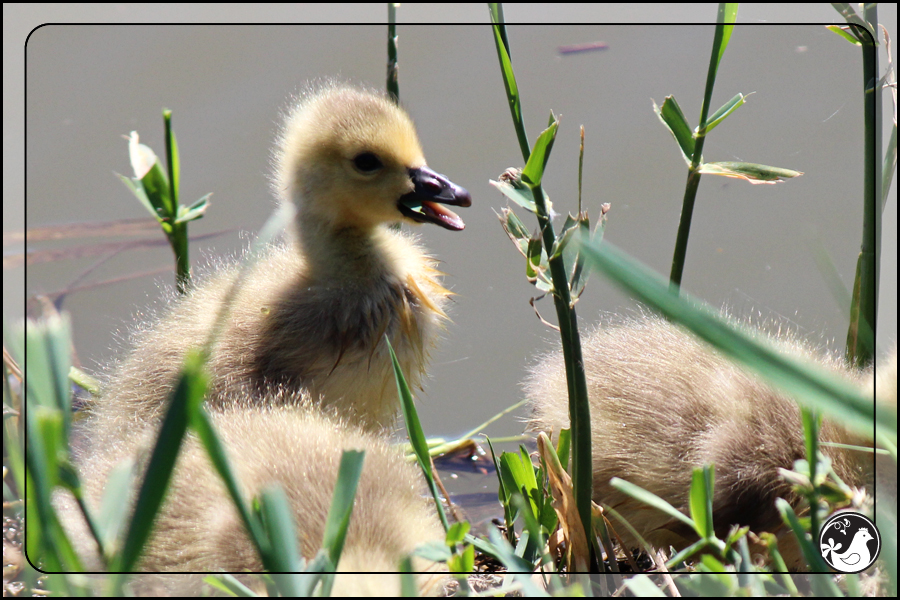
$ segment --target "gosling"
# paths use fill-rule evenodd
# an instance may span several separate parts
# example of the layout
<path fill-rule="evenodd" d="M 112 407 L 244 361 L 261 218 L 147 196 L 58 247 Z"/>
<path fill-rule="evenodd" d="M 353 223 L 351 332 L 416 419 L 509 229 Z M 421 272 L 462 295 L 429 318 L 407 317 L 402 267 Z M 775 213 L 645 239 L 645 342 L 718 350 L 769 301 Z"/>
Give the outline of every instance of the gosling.
<path fill-rule="evenodd" d="M 794 461 L 806 456 L 798 403 L 731 362 L 681 328 L 655 316 L 647 316 L 600 329 L 583 338 L 583 352 L 591 414 L 593 499 L 617 510 L 653 547 L 683 549 L 698 539 L 686 526 L 614 489 L 609 482 L 612 477 L 622 478 L 659 496 L 684 513 L 689 514 L 688 496 L 693 468 L 715 463 L 714 523 L 717 535 L 724 537 L 733 524 L 748 525 L 753 532 L 771 531 L 779 537 L 779 548 L 790 568 L 799 568 L 802 558 L 795 537 L 784 528 L 774 500 L 781 496 L 797 507 L 801 501 L 779 474 L 778 468 L 792 469 Z M 533 369 L 524 386 L 532 408 L 528 429 L 551 433 L 569 427 L 568 400 L 564 363 L 560 351 L 544 357 Z M 862 489 L 873 477 L 872 454 L 823 445 L 820 450 L 831 459 L 834 471 L 846 484 Z M 841 362 L 782 335 L 776 341 L 785 352 L 804 357 L 872 391 L 872 373 L 848 372 Z M 826 419 L 821 428 L 819 440 L 870 447 L 872 442 Z M 896 411 L 896 350 L 892 356 L 893 368 L 879 369 L 878 392 L 883 404 Z M 621 527 L 617 531 L 629 548 L 638 546 L 637 540 Z"/>
<path fill-rule="evenodd" d="M 399 407 L 391 362 L 383 336 L 387 334 L 411 386 L 419 386 L 425 373 L 429 351 L 437 338 L 450 292 L 441 286 L 435 260 L 426 254 L 415 237 L 386 227 L 393 222 L 433 223 L 452 231 L 463 230 L 464 222 L 444 205 L 471 206 L 471 194 L 427 166 L 411 117 L 382 94 L 341 84 L 330 84 L 303 97 L 286 120 L 275 157 L 274 186 L 282 202 L 293 203 L 297 215 L 287 244 L 272 249 L 247 272 L 229 309 L 227 321 L 214 346 L 208 364 L 211 380 L 206 401 L 210 408 L 224 407 L 235 398 L 298 398 L 294 393 L 267 394 L 271 388 L 307 393 L 325 411 L 373 432 L 393 426 Z M 237 266 L 219 266 L 182 298 L 176 299 L 155 324 L 144 325 L 134 334 L 133 349 L 109 380 L 93 414 L 93 435 L 99 440 L 159 419 L 188 349 L 203 345 L 239 271 Z"/>
<path fill-rule="evenodd" d="M 229 407 L 210 413 L 246 502 L 274 483 L 280 485 L 287 497 L 297 530 L 297 545 L 302 556 L 309 561 L 320 548 L 343 449 L 364 449 L 365 456 L 345 544 L 337 568 L 334 595 L 400 595 L 399 563 L 421 543 L 443 540 L 444 534 L 431 501 L 423 497 L 422 477 L 417 468 L 378 435 L 328 417 L 315 406 L 304 406 L 305 398 L 286 406 L 283 398 L 263 398 L 253 407 Z M 134 579 L 135 592 L 155 591 L 191 595 L 201 592 L 201 577 L 173 573 L 228 572 L 237 573 L 262 571 L 262 564 L 227 491 L 200 443 L 190 434 L 182 448 L 167 494 L 138 565 L 138 571 L 168 573 L 164 576 L 140 575 Z M 129 435 L 83 458 L 80 462 L 88 505 L 97 513 L 109 471 L 127 457 L 134 459 L 141 473 L 155 438 L 155 428 L 149 428 L 139 435 Z M 57 500 L 79 553 L 93 570 L 100 569 L 96 547 L 71 497 Z M 415 557 L 412 568 L 422 574 L 417 579 L 420 593 L 433 595 L 442 591 L 442 576 L 437 565 Z M 354 577 L 351 572 L 384 574 Z"/>

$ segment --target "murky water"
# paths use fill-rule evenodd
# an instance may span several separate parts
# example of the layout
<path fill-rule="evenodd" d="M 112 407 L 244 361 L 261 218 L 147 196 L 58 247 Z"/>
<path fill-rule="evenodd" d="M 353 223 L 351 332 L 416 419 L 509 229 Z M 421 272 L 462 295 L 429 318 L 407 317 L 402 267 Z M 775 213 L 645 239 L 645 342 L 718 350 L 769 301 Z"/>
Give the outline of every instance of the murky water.
<path fill-rule="evenodd" d="M 172 108 L 181 154 L 181 193 L 185 204 L 213 191 L 208 216 L 190 225 L 193 236 L 233 230 L 192 244 L 192 256 L 233 254 L 243 249 L 274 206 L 268 187 L 269 157 L 281 110 L 307 81 L 330 76 L 382 87 L 386 60 L 385 26 L 45 26 L 27 40 L 27 211 L 28 227 L 143 217 L 146 213 L 112 172 L 130 174 L 125 135 L 136 129 L 144 142 L 163 153 L 161 107 Z M 706 159 L 754 161 L 803 171 L 805 176 L 781 184 L 753 186 L 741 181 L 708 176 L 701 182 L 684 280 L 685 289 L 715 305 L 786 322 L 811 339 L 839 348 L 846 333 L 847 319 L 814 263 L 814 249 L 823 248 L 849 289 L 860 242 L 862 181 L 862 96 L 859 52 L 818 25 L 792 26 L 738 26 L 720 68 L 713 104 L 716 108 L 737 93 L 755 92 L 744 106 L 708 136 Z M 553 348 L 554 333 L 539 322 L 527 301 L 537 292 L 524 278 L 524 261 L 509 242 L 493 214 L 507 203 L 487 182 L 522 161 L 509 113 L 490 29 L 483 25 L 449 26 L 400 26 L 400 98 L 416 120 L 429 165 L 471 190 L 474 206 L 458 211 L 468 226 L 461 234 L 423 225 L 419 230 L 447 273 L 446 284 L 457 294 L 444 340 L 438 349 L 419 409 L 429 435 L 459 434 L 520 399 L 519 383 L 536 354 Z M 572 25 L 568 26 L 510 26 L 509 37 L 530 138 L 536 138 L 552 110 L 563 118 L 544 184 L 559 213 L 575 209 L 577 196 L 578 127 L 586 126 L 583 205 L 596 217 L 601 203 L 611 203 L 606 238 L 663 273 L 669 271 L 687 169 L 674 142 L 651 109 L 673 93 L 693 125 L 699 113 L 713 29 L 707 26 Z M 119 352 L 114 335 L 158 296 L 156 281 L 172 284 L 170 273 L 92 287 L 67 295 L 63 307 L 72 313 L 77 353 L 86 368 L 95 368 Z M 101 256 L 54 260 L 28 268 L 27 294 L 40 294 L 166 268 L 173 262 L 166 245 L 120 252 L 101 262 Z M 896 340 L 896 200 L 885 213 L 879 346 Z M 600 322 L 603 314 L 634 310 L 635 303 L 595 275 L 577 308 L 583 327 Z M 4 271 L 4 316 L 20 314 L 12 289 L 22 270 Z M 31 243 L 28 249 L 41 250 L 120 240 L 86 236 L 77 240 Z M 505 418 L 488 429 L 495 436 L 521 433 L 521 418 Z M 600 41 L 607 49 L 562 55 L 559 47 Z M 553 304 L 546 298 L 537 305 L 545 319 L 554 320 Z M 883 15 L 896 21 L 896 7 L 882 6 Z M 771 21 L 781 18 L 782 9 L 770 4 Z M 516 19 L 518 8 L 511 5 L 506 17 Z"/>

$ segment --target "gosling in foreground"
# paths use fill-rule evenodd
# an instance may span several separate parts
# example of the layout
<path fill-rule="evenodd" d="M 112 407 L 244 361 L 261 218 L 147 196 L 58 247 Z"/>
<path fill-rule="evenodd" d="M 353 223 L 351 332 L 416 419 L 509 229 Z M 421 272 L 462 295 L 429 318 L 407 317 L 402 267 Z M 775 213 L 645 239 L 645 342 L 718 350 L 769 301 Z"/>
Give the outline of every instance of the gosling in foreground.
<path fill-rule="evenodd" d="M 258 407 L 231 407 L 209 413 L 246 501 L 258 496 L 267 487 L 278 484 L 285 492 L 297 531 L 297 545 L 303 558 L 312 559 L 320 548 L 343 449 L 365 450 L 363 468 L 338 571 L 333 594 L 357 596 L 400 595 L 399 562 L 422 543 L 443 540 L 444 534 L 431 500 L 424 497 L 424 483 L 418 468 L 378 435 L 325 416 L 315 407 L 279 406 L 281 398 L 262 398 Z M 134 590 L 139 593 L 161 592 L 193 595 L 203 590 L 202 576 L 173 574 L 215 572 L 245 573 L 261 571 L 263 566 L 223 483 L 198 440 L 191 434 L 183 444 L 164 503 L 138 564 L 138 571 L 170 573 L 166 575 L 141 575 L 134 578 Z M 118 443 L 85 457 L 80 465 L 89 506 L 96 516 L 109 471 L 125 458 L 135 459 L 138 473 L 142 473 L 157 433 L 149 429 L 142 434 L 123 436 Z M 100 568 L 96 547 L 72 498 L 57 499 L 80 555 L 94 571 Z M 443 590 L 439 566 L 416 557 L 413 562 L 420 594 L 433 595 Z M 353 573 L 383 573 L 376 575 L 349 575 Z"/>
<path fill-rule="evenodd" d="M 446 205 L 470 206 L 469 192 L 427 167 L 410 117 L 382 94 L 335 83 L 307 93 L 286 120 L 276 156 L 275 187 L 282 201 L 294 204 L 297 216 L 286 244 L 270 248 L 242 277 L 206 367 L 211 375 L 205 405 L 227 450 L 246 499 L 256 496 L 268 485 L 281 485 L 289 499 L 303 557 L 310 558 L 319 549 L 342 449 L 365 448 L 365 462 L 339 571 L 396 572 L 400 561 L 419 543 L 442 539 L 443 532 L 430 505 L 421 496 L 420 474 L 381 438 L 394 423 L 399 407 L 393 369 L 383 337 L 387 334 L 410 383 L 418 387 L 425 373 L 429 351 L 438 335 L 450 292 L 441 286 L 435 260 L 427 255 L 414 237 L 386 227 L 394 222 L 433 223 L 456 232 L 465 225 Z M 79 429 L 74 451 L 89 506 L 97 512 L 111 467 L 131 457 L 142 469 L 188 349 L 203 346 L 239 272 L 239 266 L 219 263 L 182 298 L 175 298 L 157 321 L 145 324 L 134 334 L 132 351 L 105 382 L 102 394 Z M 196 440 L 189 439 L 177 461 L 168 495 L 137 567 L 145 572 L 257 571 L 263 568 L 221 483 Z M 340 576 L 335 594 L 364 595 L 399 592 L 398 576 L 354 577 Z M 96 558 L 96 549 L 71 499 L 59 498 L 64 521 L 82 554 Z M 164 589 L 185 593 L 200 591 L 200 577 L 141 575 L 135 589 L 147 591 L 161 582 Z M 420 592 L 437 593 L 435 579 L 419 578 Z M 418 560 L 415 570 L 431 570 L 434 566 Z"/>
<path fill-rule="evenodd" d="M 798 403 L 731 362 L 681 328 L 653 315 L 598 329 L 581 340 L 590 402 L 594 501 L 615 508 L 653 547 L 683 549 L 697 539 L 685 525 L 611 487 L 610 478 L 622 478 L 659 496 L 684 513 L 689 515 L 688 496 L 693 468 L 715 463 L 714 523 L 717 535 L 723 538 L 733 524 L 748 525 L 753 532 L 771 531 L 779 536 L 779 548 L 789 567 L 800 568 L 802 557 L 794 535 L 783 524 L 774 502 L 780 496 L 797 508 L 801 501 L 791 490 L 791 485 L 779 476 L 778 468 L 792 469 L 794 461 L 806 457 Z M 567 385 L 562 354 L 558 351 L 544 357 L 533 369 L 524 386 L 533 410 L 528 427 L 532 431 L 556 432 L 569 426 Z M 783 336 L 775 341 L 785 352 L 809 359 L 870 391 L 877 385 L 881 407 L 896 412 L 896 350 L 883 368 L 879 366 L 877 383 L 873 383 L 872 372 L 848 371 L 838 359 L 819 354 L 797 341 Z M 874 476 L 873 454 L 822 445 L 821 450 L 831 461 L 835 473 L 850 486 L 862 489 Z M 826 418 L 821 428 L 819 440 L 871 447 L 873 441 L 852 433 Z M 636 539 L 623 527 L 616 529 L 630 549 L 639 545 Z"/>
<path fill-rule="evenodd" d="M 297 215 L 287 244 L 271 248 L 266 256 L 255 263 L 240 285 L 207 365 L 212 377 L 206 403 L 211 408 L 272 398 L 297 398 L 307 391 L 313 402 L 343 420 L 373 431 L 392 427 L 400 408 L 389 353 L 382 337 L 387 334 L 411 385 L 418 387 L 425 373 L 429 352 L 437 337 L 450 291 L 441 287 L 435 260 L 426 254 L 414 236 L 391 230 L 387 225 L 398 222 L 435 224 L 455 232 L 465 225 L 446 205 L 470 206 L 470 193 L 428 167 L 409 115 L 380 93 L 334 83 L 305 94 L 286 120 L 276 154 L 275 188 L 282 202 L 294 203 Z M 120 431 L 152 422 L 161 415 L 187 350 L 204 344 L 238 271 L 238 266 L 214 265 L 213 272 L 165 310 L 157 322 L 144 325 L 133 335 L 133 350 L 108 379 L 93 414 L 93 437 L 117 437 Z M 268 394 L 275 388 L 289 393 Z"/>

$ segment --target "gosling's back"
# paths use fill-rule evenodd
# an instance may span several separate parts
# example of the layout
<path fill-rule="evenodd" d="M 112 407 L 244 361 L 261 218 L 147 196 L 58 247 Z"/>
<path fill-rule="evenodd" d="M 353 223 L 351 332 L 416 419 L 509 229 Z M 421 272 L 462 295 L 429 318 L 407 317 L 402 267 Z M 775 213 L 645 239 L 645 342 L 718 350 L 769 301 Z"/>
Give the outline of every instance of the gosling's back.
<path fill-rule="evenodd" d="M 806 456 L 798 405 L 678 327 L 658 317 L 645 317 L 597 330 L 582 338 L 591 414 L 594 499 L 618 510 L 647 540 L 658 547 L 684 547 L 696 539 L 687 528 L 611 487 L 609 480 L 616 476 L 650 490 L 687 514 L 692 469 L 715 463 L 714 519 L 718 535 L 725 535 L 732 524 L 749 525 L 752 531 L 783 531 L 773 500 L 781 496 L 797 507 L 799 499 L 779 476 L 778 468 L 792 469 L 794 461 Z M 529 429 L 556 432 L 569 425 L 565 371 L 560 352 L 549 355 L 534 367 L 525 387 L 533 409 Z M 821 446 L 839 477 L 851 486 L 863 487 L 873 474 L 872 454 L 842 450 L 827 445 Z M 837 359 L 817 353 L 797 341 L 783 337 L 777 341 L 783 351 L 806 357 L 854 382 L 863 376 L 846 370 Z M 862 445 L 872 444 L 825 419 L 819 438 L 824 441 Z M 620 531 L 627 544 L 638 545 L 625 529 Z"/>
<path fill-rule="evenodd" d="M 210 414 L 246 501 L 260 494 L 266 487 L 277 484 L 285 491 L 297 529 L 297 544 L 303 557 L 310 560 L 321 546 L 342 451 L 346 449 L 364 450 L 365 456 L 347 537 L 338 571 L 397 573 L 399 561 L 421 543 L 444 538 L 431 502 L 424 497 L 421 473 L 394 448 L 371 433 L 322 415 L 316 407 L 268 408 L 284 403 L 282 398 L 269 398 L 258 403 L 260 407 L 214 411 Z M 198 441 L 191 434 L 181 450 L 164 504 L 138 566 L 144 572 L 251 572 L 263 570 L 261 562 L 221 480 Z M 110 470 L 124 458 L 136 458 L 142 472 L 147 450 L 155 438 L 155 430 L 123 437 L 102 452 L 93 452 L 79 461 L 89 506 L 96 511 Z M 96 551 L 74 505 L 69 503 L 64 514 L 83 556 L 92 556 Z M 191 593 L 201 590 L 199 578 L 171 577 L 161 581 L 170 592 Z M 352 592 L 373 584 L 371 579 L 350 577 L 337 579 L 337 592 Z M 419 577 L 423 592 L 437 593 L 438 577 Z M 386 579 L 382 593 L 399 592 L 399 578 Z M 417 571 L 435 570 L 435 565 L 418 559 L 414 563 Z M 160 580 L 138 578 L 138 588 L 149 589 Z"/>

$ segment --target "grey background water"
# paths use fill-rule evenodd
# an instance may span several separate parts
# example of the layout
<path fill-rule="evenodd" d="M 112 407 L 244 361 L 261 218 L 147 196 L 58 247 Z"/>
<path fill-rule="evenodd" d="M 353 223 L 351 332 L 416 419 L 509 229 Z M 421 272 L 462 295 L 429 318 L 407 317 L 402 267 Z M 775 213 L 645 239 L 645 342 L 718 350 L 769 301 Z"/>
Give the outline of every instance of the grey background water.
<path fill-rule="evenodd" d="M 214 191 L 207 217 L 190 225 L 193 236 L 230 228 L 242 231 L 191 245 L 192 256 L 237 253 L 265 221 L 274 204 L 268 188 L 269 154 L 282 110 L 306 81 L 331 75 L 381 88 L 384 82 L 386 34 L 384 25 L 49 25 L 33 31 L 27 41 L 27 140 L 22 132 L 22 53 L 28 31 L 42 22 L 193 21 L 227 20 L 382 21 L 384 5 L 177 7 L 114 5 L 47 8 L 4 5 L 4 232 L 23 229 L 23 210 L 29 227 L 141 217 L 147 213 L 112 173 L 130 174 L 125 134 L 137 129 L 142 141 L 163 154 L 161 107 L 172 108 L 181 155 L 183 203 Z M 805 176 L 781 184 L 755 186 L 731 178 L 703 177 L 696 207 L 684 281 L 688 292 L 737 313 L 781 320 L 815 342 L 841 348 L 848 323 L 815 265 L 811 247 L 824 246 L 846 286 L 851 286 L 860 241 L 862 180 L 862 78 L 859 52 L 820 25 L 843 22 L 829 5 L 744 5 L 720 69 L 712 104 L 715 109 L 738 92 L 754 92 L 748 103 L 710 134 L 705 147 L 705 159 L 759 162 L 803 171 Z M 416 121 L 429 165 L 471 190 L 474 206 L 459 211 L 468 228 L 459 234 L 430 226 L 417 228 L 448 274 L 446 283 L 457 295 L 446 336 L 436 351 L 420 409 L 428 434 L 459 434 L 521 398 L 519 383 L 537 354 L 552 348 L 555 334 L 538 321 L 527 301 L 536 291 L 525 281 L 523 259 L 508 241 L 494 214 L 507 203 L 487 182 L 522 161 L 510 118 L 485 5 L 403 5 L 399 11 L 400 98 Z M 542 130 L 551 109 L 563 117 L 544 185 L 560 213 L 575 208 L 579 124 L 586 126 L 584 204 L 596 219 L 602 202 L 612 203 L 605 237 L 662 273 L 668 274 L 687 170 L 674 141 L 652 112 L 652 103 L 674 93 L 693 125 L 698 117 L 713 33 L 713 26 L 670 24 L 715 20 L 715 5 L 641 7 L 514 5 L 505 5 L 509 21 L 665 21 L 660 25 L 510 25 L 511 48 L 531 140 Z M 158 282 L 171 283 L 172 274 L 141 278 L 71 294 L 63 305 L 72 314 L 76 347 L 82 363 L 92 369 L 122 350 L 112 335 L 159 295 Z M 4 318 L 13 320 L 24 314 L 23 296 L 62 290 L 97 259 L 85 257 L 4 271 Z M 885 212 L 879 344 L 883 350 L 896 339 L 896 195 Z M 595 275 L 577 308 L 583 327 L 598 323 L 604 314 L 633 312 L 635 303 Z M 101 281 L 172 264 L 169 248 L 120 253 L 92 272 L 87 281 Z M 607 50 L 560 56 L 558 46 L 599 41 L 609 44 Z M 488 430 L 494 436 L 521 432 L 521 421 L 508 417 Z M 896 4 L 880 6 L 881 20 L 896 33 Z M 547 298 L 538 304 L 543 316 L 554 321 L 553 303 Z M 72 241 L 30 244 L 32 250 L 71 246 Z M 447 20 L 471 21 L 466 25 L 406 25 Z M 22 142 L 27 152 L 27 178 L 23 179 Z M 780 21 L 821 23 L 816 25 L 774 25 Z M 107 242 L 108 238 L 85 238 L 77 243 Z"/>

